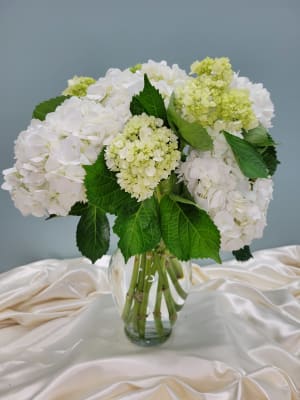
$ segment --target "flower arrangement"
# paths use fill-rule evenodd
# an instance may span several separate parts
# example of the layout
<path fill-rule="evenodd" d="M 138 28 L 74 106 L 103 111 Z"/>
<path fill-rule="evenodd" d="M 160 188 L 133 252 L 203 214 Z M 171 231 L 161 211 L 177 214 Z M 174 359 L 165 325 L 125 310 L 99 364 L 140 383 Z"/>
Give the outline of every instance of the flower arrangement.
<path fill-rule="evenodd" d="M 251 255 L 249 245 L 253 239 L 261 237 L 266 223 L 266 212 L 272 196 L 272 177 L 278 163 L 274 141 L 268 132 L 275 111 L 268 92 L 261 84 L 256 84 L 234 72 L 228 58 L 207 58 L 192 63 L 190 76 L 176 65 L 169 67 L 164 61 L 159 63 L 152 61 L 123 70 L 111 69 L 97 81 L 88 77 L 75 77 L 68 81 L 68 86 L 61 96 L 39 104 L 34 111 L 30 126 L 18 136 L 15 145 L 15 166 L 3 172 L 5 181 L 1 188 L 9 191 L 16 206 L 25 215 L 44 217 L 75 215 L 80 216 L 77 231 L 77 245 L 82 254 L 94 261 L 103 255 L 109 248 L 109 224 L 106 213 L 117 215 L 113 229 L 120 237 L 119 246 L 126 260 L 133 256 L 153 249 L 163 240 L 168 250 L 181 260 L 208 257 L 220 262 L 219 250 L 232 251 L 238 259 L 246 259 Z"/>
<path fill-rule="evenodd" d="M 187 295 L 190 274 L 187 265 L 192 258 L 211 258 L 220 263 L 220 250 L 231 251 L 239 261 L 251 257 L 250 244 L 253 239 L 261 237 L 266 223 L 266 215 L 273 188 L 272 178 L 277 166 L 276 144 L 268 131 L 275 111 L 268 92 L 261 84 L 256 84 L 234 72 L 228 58 L 206 58 L 192 63 L 190 76 L 176 65 L 170 67 L 163 61 L 159 63 L 152 61 L 123 70 L 111 69 L 97 81 L 88 77 L 72 77 L 62 95 L 39 104 L 35 109 L 30 125 L 19 136 L 15 144 L 15 166 L 3 172 L 5 181 L 1 188 L 9 191 L 16 206 L 23 214 L 49 218 L 70 215 L 80 216 L 76 236 L 77 245 L 82 254 L 94 262 L 108 251 L 110 236 L 110 228 L 107 213 L 115 215 L 113 230 L 119 237 L 118 247 L 123 255 L 116 253 L 112 262 L 116 267 L 112 280 L 117 301 L 121 308 L 126 333 L 133 342 L 145 345 L 160 343 L 167 338 Z M 119 278 L 124 275 L 125 267 L 120 269 L 122 260 L 130 266 L 130 277 L 127 291 L 120 291 Z"/>

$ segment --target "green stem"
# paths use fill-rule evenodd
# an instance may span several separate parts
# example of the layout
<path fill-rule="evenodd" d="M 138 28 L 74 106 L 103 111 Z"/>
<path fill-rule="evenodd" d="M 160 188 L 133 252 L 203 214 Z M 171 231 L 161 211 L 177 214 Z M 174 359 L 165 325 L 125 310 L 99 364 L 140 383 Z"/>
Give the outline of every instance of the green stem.
<path fill-rule="evenodd" d="M 140 305 L 142 301 L 143 297 L 143 291 L 145 272 L 145 268 L 146 254 L 144 253 L 143 255 L 137 256 L 139 260 L 139 266 L 138 270 L 139 272 L 137 282 L 137 286 L 134 295 L 134 305 L 131 313 L 130 314 L 128 322 L 132 322 L 134 326 L 135 329 L 138 330 L 139 321 L 140 317 L 139 313 L 140 311 Z"/>
<path fill-rule="evenodd" d="M 163 336 L 163 325 L 161 317 L 161 305 L 163 293 L 162 287 L 163 289 L 163 283 L 160 275 L 158 272 L 158 280 L 156 298 L 153 314 L 155 322 L 156 328 L 156 330 L 159 336 Z M 157 273 L 160 267 L 159 264 L 159 255 L 155 254 L 154 259 L 154 263 L 157 271 Z"/>
<path fill-rule="evenodd" d="M 168 253 L 163 244 L 159 248 L 144 254 L 135 256 L 131 279 L 122 315 L 124 321 L 128 328 L 136 332 L 140 339 L 145 339 L 148 307 L 150 292 L 153 282 L 153 277 L 157 272 L 158 278 L 155 303 L 153 313 L 156 331 L 159 336 L 163 336 L 164 332 L 161 310 L 163 297 L 167 308 L 170 322 L 172 326 L 177 318 L 177 312 L 182 308 L 183 304 L 178 304 L 174 301 L 170 285 L 172 284 L 177 293 L 183 300 L 187 297 L 187 293 L 183 289 L 180 284 L 179 279 L 183 278 L 183 272 L 181 264 L 172 255 Z"/>
<path fill-rule="evenodd" d="M 139 256 L 135 256 L 134 264 L 132 274 L 130 285 L 126 296 L 126 300 L 124 308 L 122 314 L 122 319 L 126 322 L 127 322 L 131 308 L 134 296 L 135 289 L 136 287 L 137 279 L 139 272 Z"/>
<path fill-rule="evenodd" d="M 152 252 L 148 252 L 146 256 L 145 271 L 144 277 L 143 294 L 142 301 L 139 308 L 139 318 L 138 322 L 139 336 L 144 338 L 145 334 L 145 330 L 147 315 L 147 310 L 149 297 L 150 289 L 152 285 L 152 272 L 153 256 Z"/>
<path fill-rule="evenodd" d="M 163 293 L 166 303 L 169 315 L 169 319 L 171 324 L 174 324 L 177 318 L 177 314 L 173 298 L 172 299 L 172 294 L 170 290 L 168 279 L 166 272 L 166 268 L 165 264 L 164 257 L 160 258 L 159 268 L 159 272 L 162 282 L 162 286 Z"/>
<path fill-rule="evenodd" d="M 156 199 L 157 199 L 159 203 L 162 197 L 162 195 L 160 191 L 159 185 L 158 185 L 155 190 Z"/>
<path fill-rule="evenodd" d="M 179 264 L 177 260 L 171 260 L 171 263 L 168 263 L 167 267 L 167 271 L 176 290 L 178 294 L 182 299 L 186 299 L 187 298 L 187 294 L 181 286 L 178 280 L 181 278 L 176 275 L 176 270 L 173 269 L 174 263 L 177 268 L 177 264 Z"/>
<path fill-rule="evenodd" d="M 170 255 L 170 259 L 175 273 L 177 278 L 178 279 L 182 279 L 184 276 L 184 274 L 182 266 L 180 262 L 174 256 Z"/>

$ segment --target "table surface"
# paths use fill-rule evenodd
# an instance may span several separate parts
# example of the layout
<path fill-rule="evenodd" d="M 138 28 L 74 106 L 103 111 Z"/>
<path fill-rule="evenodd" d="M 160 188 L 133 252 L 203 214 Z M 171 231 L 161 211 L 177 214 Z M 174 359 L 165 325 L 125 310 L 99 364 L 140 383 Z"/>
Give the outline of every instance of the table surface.
<path fill-rule="evenodd" d="M 0 398 L 7 400 L 52 400 L 141 399 L 274 400 L 295 400 L 300 398 L 300 246 L 288 246 L 256 252 L 254 258 L 243 264 L 233 261 L 205 267 L 193 266 L 193 288 L 183 309 L 170 339 L 162 345 L 155 348 L 141 348 L 130 343 L 124 335 L 122 323 L 112 300 L 106 266 L 110 257 L 106 256 L 93 265 L 83 258 L 64 260 L 44 260 L 14 269 L 0 275 Z"/>

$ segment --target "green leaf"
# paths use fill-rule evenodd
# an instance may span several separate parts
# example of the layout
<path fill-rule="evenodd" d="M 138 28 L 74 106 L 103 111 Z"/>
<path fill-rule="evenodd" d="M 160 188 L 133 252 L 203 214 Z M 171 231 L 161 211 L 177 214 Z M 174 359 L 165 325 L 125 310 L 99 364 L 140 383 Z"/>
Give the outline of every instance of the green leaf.
<path fill-rule="evenodd" d="M 33 112 L 32 118 L 38 119 L 42 121 L 45 120 L 47 114 L 55 111 L 57 107 L 70 97 L 71 96 L 63 96 L 63 95 L 44 101 L 36 106 Z"/>
<path fill-rule="evenodd" d="M 93 206 L 89 206 L 86 211 L 84 211 L 81 217 L 77 226 L 76 238 L 77 246 L 80 251 L 83 255 L 87 257 L 94 263 L 98 259 L 104 255 L 107 251 L 109 247 L 109 238 L 110 234 L 109 223 L 107 218 L 104 212 L 98 208 Z"/>
<path fill-rule="evenodd" d="M 243 131 L 243 135 L 246 141 L 253 145 L 261 156 L 263 160 L 269 171 L 269 174 L 272 175 L 275 173 L 278 164 L 280 163 L 277 157 L 277 154 L 275 146 L 276 144 L 272 137 L 264 127 L 260 125 L 260 126 L 251 130 L 247 131 Z"/>
<path fill-rule="evenodd" d="M 169 124 L 173 130 L 177 131 L 184 141 L 196 149 L 202 151 L 207 151 L 213 149 L 213 141 L 206 129 L 196 122 L 189 122 L 183 119 L 180 115 L 176 110 L 174 103 L 175 98 L 173 93 L 170 99 L 167 114 Z"/>
<path fill-rule="evenodd" d="M 130 196 L 130 194 L 121 189 L 117 181 L 116 174 L 107 168 L 104 156 L 104 148 L 93 165 L 84 166 L 86 173 L 84 183 L 85 185 L 88 202 L 93 205 L 100 208 L 106 212 L 116 215 L 123 213 L 132 212 L 138 208 L 138 202 Z"/>
<path fill-rule="evenodd" d="M 269 174 L 268 168 L 264 161 L 264 160 L 260 153 L 256 150 L 254 146 L 244 140 L 237 137 L 229 133 L 224 131 L 225 137 L 232 150 L 236 160 L 241 170 L 245 176 L 252 179 L 261 178 L 267 178 Z"/>
<path fill-rule="evenodd" d="M 152 196 L 151 198 L 139 203 L 139 208 L 134 213 L 125 215 L 126 214 L 121 215 L 116 218 L 113 230 L 119 237 L 118 247 L 120 248 L 126 261 L 133 255 L 140 254 L 153 249 L 159 242 L 161 238 L 159 219 L 158 206 L 156 199 Z"/>
<path fill-rule="evenodd" d="M 250 247 L 248 246 L 244 246 L 244 247 L 238 250 L 234 251 L 232 251 L 232 253 L 235 257 L 237 261 L 246 261 L 253 257 L 251 253 Z"/>
<path fill-rule="evenodd" d="M 249 143 L 256 147 L 257 146 L 274 146 L 275 144 L 274 140 L 272 138 L 266 129 L 261 125 L 259 125 L 259 126 L 253 129 L 247 131 L 243 130 L 243 135 L 245 140 Z"/>
<path fill-rule="evenodd" d="M 134 115 L 140 115 L 145 112 L 145 110 L 143 106 L 137 98 L 138 97 L 134 96 L 133 97 L 130 104 L 130 110 L 133 116 Z"/>
<path fill-rule="evenodd" d="M 147 75 L 145 73 L 144 78 L 144 86 L 143 90 L 137 95 L 133 96 L 130 106 L 130 110 L 133 115 L 139 115 L 145 112 L 146 114 L 160 118 L 167 124 L 167 118 L 166 111 L 163 98 L 158 90 L 153 86 L 149 80 Z"/>
<path fill-rule="evenodd" d="M 185 204 L 188 204 L 199 208 L 197 204 L 191 199 L 186 198 L 176 194 L 172 193 L 169 196 L 173 201 Z"/>
<path fill-rule="evenodd" d="M 220 234 L 216 226 L 206 212 L 191 204 L 180 203 L 175 201 L 168 196 L 164 196 L 160 203 L 160 210 L 162 237 L 167 247 L 175 256 L 181 260 L 188 260 L 192 258 L 211 258 L 221 263 L 219 252 L 220 246 Z"/>
<path fill-rule="evenodd" d="M 276 171 L 277 167 L 280 163 L 280 162 L 277 157 L 277 152 L 275 147 L 264 147 L 266 148 L 258 149 L 263 159 L 269 170 L 269 172 L 271 176 L 274 175 L 275 171 Z"/>
<path fill-rule="evenodd" d="M 76 202 L 72 207 L 68 215 L 73 216 L 80 216 L 87 210 L 89 206 L 88 203 L 80 202 Z"/>
<path fill-rule="evenodd" d="M 174 171 L 172 171 L 168 178 L 161 180 L 159 184 L 156 189 L 160 193 L 160 197 L 161 197 L 165 194 L 168 194 L 174 191 L 178 190 L 178 178 Z"/>

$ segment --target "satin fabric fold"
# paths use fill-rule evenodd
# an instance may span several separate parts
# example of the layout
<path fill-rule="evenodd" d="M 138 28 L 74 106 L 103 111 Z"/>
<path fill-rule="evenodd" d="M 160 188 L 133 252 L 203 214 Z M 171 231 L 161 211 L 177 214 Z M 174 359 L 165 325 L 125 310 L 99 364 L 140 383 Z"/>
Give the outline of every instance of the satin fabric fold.
<path fill-rule="evenodd" d="M 233 261 L 205 267 L 193 265 L 193 288 L 169 341 L 156 348 L 140 348 L 130 343 L 124 335 L 122 323 L 112 300 L 107 273 L 108 256 L 104 257 L 94 265 L 84 258 L 65 260 L 44 260 L 14 269 L 0 275 L 0 398 L 4 400 L 63 400 L 134 399 L 269 400 L 300 400 L 300 246 L 287 246 L 280 248 L 256 252 L 254 258 L 243 264 Z"/>

